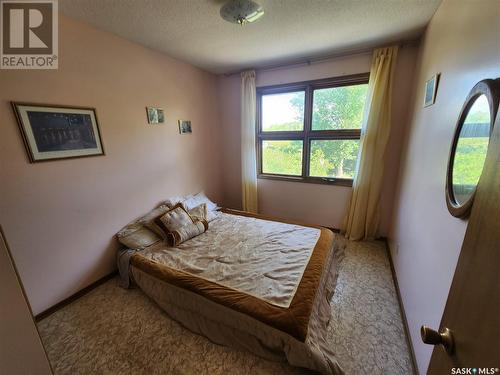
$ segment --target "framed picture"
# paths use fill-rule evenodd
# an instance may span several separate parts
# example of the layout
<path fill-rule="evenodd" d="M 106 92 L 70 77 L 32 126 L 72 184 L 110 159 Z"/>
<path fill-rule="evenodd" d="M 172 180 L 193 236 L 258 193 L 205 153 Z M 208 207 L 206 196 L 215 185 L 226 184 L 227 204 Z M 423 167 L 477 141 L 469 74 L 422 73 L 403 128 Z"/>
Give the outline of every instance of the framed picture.
<path fill-rule="evenodd" d="M 163 109 L 158 108 L 157 110 L 158 122 L 159 123 L 163 123 L 165 122 L 165 118 Z"/>
<path fill-rule="evenodd" d="M 424 107 L 427 107 L 433 104 L 434 104 L 436 96 L 438 84 L 439 82 L 440 74 L 438 73 L 432 77 L 427 81 L 426 82 L 425 88 Z"/>
<path fill-rule="evenodd" d="M 56 105 L 47 105 L 27 103 L 11 102 L 12 106 L 16 116 L 29 158 L 30 163 L 49 160 L 71 158 L 100 155 L 104 155 L 104 149 L 102 143 L 95 109 L 83 107 L 68 107 Z"/>
<path fill-rule="evenodd" d="M 179 133 L 182 134 L 191 134 L 192 132 L 191 121 L 187 120 L 178 120 L 179 128 Z"/>
<path fill-rule="evenodd" d="M 157 124 L 164 123 L 165 119 L 164 113 L 163 109 L 159 108 L 151 107 L 146 107 L 148 122 L 150 124 Z"/>

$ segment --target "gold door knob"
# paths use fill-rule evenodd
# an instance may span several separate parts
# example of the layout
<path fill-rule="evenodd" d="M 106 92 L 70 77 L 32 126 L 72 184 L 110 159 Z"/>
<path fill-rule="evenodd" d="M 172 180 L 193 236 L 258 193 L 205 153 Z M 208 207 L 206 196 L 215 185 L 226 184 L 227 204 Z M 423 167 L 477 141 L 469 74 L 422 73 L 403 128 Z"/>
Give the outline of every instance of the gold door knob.
<path fill-rule="evenodd" d="M 449 329 L 445 327 L 440 333 L 422 324 L 421 329 L 421 336 L 422 340 L 425 344 L 436 345 L 441 345 L 444 347 L 448 354 L 452 354 L 454 347 L 454 341 L 452 333 Z"/>

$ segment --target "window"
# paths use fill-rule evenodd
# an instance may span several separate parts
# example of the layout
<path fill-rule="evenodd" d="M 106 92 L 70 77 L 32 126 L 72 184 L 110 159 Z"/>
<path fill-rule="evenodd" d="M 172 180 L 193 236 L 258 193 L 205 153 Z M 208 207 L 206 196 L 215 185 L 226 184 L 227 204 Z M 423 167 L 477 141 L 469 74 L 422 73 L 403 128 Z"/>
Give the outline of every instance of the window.
<path fill-rule="evenodd" d="M 299 91 L 297 92 L 271 94 L 262 96 L 262 130 L 266 132 L 275 131 L 302 131 L 304 127 L 304 109 L 305 91 Z"/>
<path fill-rule="evenodd" d="M 368 73 L 352 76 L 280 86 L 257 88 L 257 146 L 259 178 L 270 178 L 309 182 L 337 184 L 351 186 L 354 177 L 359 148 L 362 120 L 368 85 Z"/>

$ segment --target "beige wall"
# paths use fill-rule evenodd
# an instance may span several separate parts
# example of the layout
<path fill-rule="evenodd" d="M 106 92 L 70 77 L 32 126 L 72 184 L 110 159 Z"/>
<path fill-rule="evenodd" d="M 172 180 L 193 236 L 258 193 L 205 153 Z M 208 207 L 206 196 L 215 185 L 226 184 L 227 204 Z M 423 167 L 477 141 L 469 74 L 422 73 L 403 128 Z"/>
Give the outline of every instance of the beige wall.
<path fill-rule="evenodd" d="M 352 188 L 331 185 L 309 184 L 282 181 L 258 179 L 259 209 L 261 213 L 339 228 L 345 215 Z M 386 175 L 381 206 L 381 235 L 387 235 L 394 191 L 399 164 L 400 147 L 405 128 L 416 57 L 419 49 L 415 46 L 405 46 L 400 52 L 396 72 L 396 85 L 394 89 L 393 110 L 393 128 L 387 154 Z M 223 167 L 224 203 L 230 207 L 241 208 L 240 126 L 240 77 L 236 76 L 219 77 L 219 90 L 223 131 L 224 157 Z M 371 64 L 371 53 L 365 53 L 330 60 L 305 66 L 298 66 L 257 72 L 257 87 L 368 72 Z"/>
<path fill-rule="evenodd" d="M 469 90 L 481 79 L 500 77 L 500 9 L 498 1 L 467 1 L 445 0 L 430 23 L 423 41 L 413 103 L 414 109 L 410 116 L 410 125 L 407 145 L 404 149 L 399 189 L 397 193 L 393 225 L 390 235 L 390 244 L 420 372 L 425 374 L 433 347 L 421 342 L 419 330 L 422 323 L 438 329 L 456 265 L 467 222 L 450 216 L 445 203 L 445 180 L 449 149 L 458 115 Z M 425 81 L 438 72 L 442 72 L 435 105 L 427 108 L 422 108 Z"/>
<path fill-rule="evenodd" d="M 59 71 L 0 71 L 0 122 L 2 127 L 0 141 L 0 221 L 9 239 L 13 254 L 35 314 L 53 305 L 113 270 L 117 244 L 112 235 L 122 226 L 170 195 L 190 193 L 204 189 L 213 200 L 220 201 L 221 181 L 218 128 L 217 79 L 214 75 L 61 15 L 59 31 L 60 40 Z M 34 164 L 29 163 L 10 103 L 10 100 L 96 107 L 106 156 L 52 161 Z M 145 106 L 157 106 L 165 108 L 166 125 L 147 126 Z M 177 119 L 191 119 L 193 126 L 193 135 L 178 135 Z"/>
<path fill-rule="evenodd" d="M 52 372 L 28 304 L 24 296 L 14 268 L 12 263 L 0 227 L 0 339 L 0 374 L 31 374 L 48 375 Z"/>

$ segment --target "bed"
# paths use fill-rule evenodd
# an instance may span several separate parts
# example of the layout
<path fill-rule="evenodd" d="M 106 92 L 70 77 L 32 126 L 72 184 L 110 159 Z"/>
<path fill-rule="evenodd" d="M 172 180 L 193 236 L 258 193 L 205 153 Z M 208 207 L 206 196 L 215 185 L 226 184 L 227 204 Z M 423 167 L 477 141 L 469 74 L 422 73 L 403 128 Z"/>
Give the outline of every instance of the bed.
<path fill-rule="evenodd" d="M 215 343 L 247 350 L 268 360 L 281 361 L 286 360 L 292 365 L 327 374 L 343 374 L 342 370 L 326 340 L 327 327 L 330 319 L 330 301 L 334 293 L 337 275 L 337 267 L 343 253 L 344 243 L 340 237 L 328 229 L 281 221 L 271 218 L 233 210 L 220 210 L 206 232 L 174 247 L 160 241 L 139 251 L 129 252 L 126 258 L 122 257 L 119 266 L 121 274 L 125 274 L 147 295 L 152 299 L 172 318 L 193 332 L 203 335 Z M 125 258 L 128 269 L 123 271 Z"/>

